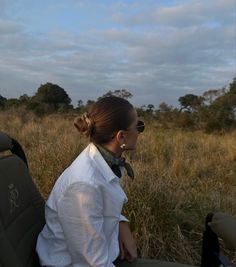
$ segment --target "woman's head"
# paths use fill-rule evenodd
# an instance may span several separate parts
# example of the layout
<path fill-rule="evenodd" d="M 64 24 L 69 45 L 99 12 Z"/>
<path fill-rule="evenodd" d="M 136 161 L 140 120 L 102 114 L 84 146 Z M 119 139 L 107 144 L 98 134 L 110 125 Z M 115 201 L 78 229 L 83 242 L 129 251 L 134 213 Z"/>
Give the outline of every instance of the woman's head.
<path fill-rule="evenodd" d="M 134 149 L 137 140 L 138 132 L 136 126 L 138 122 L 136 110 L 134 108 L 127 100 L 117 97 L 111 96 L 113 97 L 108 97 L 102 98 L 93 104 L 89 110 L 87 114 L 83 114 L 83 115 L 74 119 L 74 124 L 79 131 L 85 133 L 85 135 L 89 137 L 91 141 L 95 142 L 96 144 L 103 145 L 113 142 L 123 143 L 127 146 L 130 144 L 131 147 L 127 149 Z"/>

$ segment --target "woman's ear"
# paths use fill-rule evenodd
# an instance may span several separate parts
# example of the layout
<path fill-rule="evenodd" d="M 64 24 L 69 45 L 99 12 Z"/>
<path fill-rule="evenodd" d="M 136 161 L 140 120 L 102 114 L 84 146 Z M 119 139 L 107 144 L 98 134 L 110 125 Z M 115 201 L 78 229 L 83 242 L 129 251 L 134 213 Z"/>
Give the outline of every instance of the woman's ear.
<path fill-rule="evenodd" d="M 116 139 L 120 146 L 121 145 L 125 143 L 125 135 L 123 130 L 119 130 L 116 135 Z"/>

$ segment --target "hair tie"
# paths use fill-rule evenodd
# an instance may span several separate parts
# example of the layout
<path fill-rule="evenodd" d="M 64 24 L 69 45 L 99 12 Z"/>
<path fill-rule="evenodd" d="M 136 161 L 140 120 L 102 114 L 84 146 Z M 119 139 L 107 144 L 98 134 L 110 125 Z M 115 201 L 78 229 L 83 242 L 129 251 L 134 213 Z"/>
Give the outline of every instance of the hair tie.
<path fill-rule="evenodd" d="M 82 115 L 82 119 L 85 120 L 88 125 L 89 129 L 92 125 L 92 123 L 90 118 L 89 118 L 87 113 L 85 113 Z"/>
<path fill-rule="evenodd" d="M 82 119 L 87 123 L 88 127 L 88 129 L 86 133 L 87 136 L 91 136 L 92 132 L 93 134 L 94 122 L 89 117 L 87 113 L 85 113 L 82 115 Z"/>

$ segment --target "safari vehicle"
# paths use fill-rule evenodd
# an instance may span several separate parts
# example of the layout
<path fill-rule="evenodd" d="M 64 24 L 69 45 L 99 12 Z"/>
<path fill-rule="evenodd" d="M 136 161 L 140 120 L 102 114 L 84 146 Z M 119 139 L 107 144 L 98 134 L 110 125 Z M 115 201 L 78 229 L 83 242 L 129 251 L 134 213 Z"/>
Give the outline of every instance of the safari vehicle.
<path fill-rule="evenodd" d="M 17 141 L 6 134 L 0 131 L 0 221 L 0 267 L 40 267 L 39 260 L 35 248 L 38 235 L 45 223 L 44 212 L 44 201 L 32 180 L 29 173 L 27 159 L 21 146 Z M 223 254 L 220 249 L 217 235 L 212 230 L 208 224 L 210 221 L 214 221 L 215 214 L 209 214 L 206 219 L 206 229 L 203 235 L 202 260 L 201 267 L 217 267 L 221 266 L 228 267 L 233 266 Z M 152 265 L 154 267 L 187 267 L 188 265 L 164 262 L 161 261 Z M 232 236 L 227 230 L 226 237 L 233 245 L 233 247 L 236 251 L 235 239 L 230 240 Z M 230 219 L 230 224 L 236 225 L 235 221 Z M 236 226 L 233 234 L 235 238 Z M 11 152 L 6 155 L 6 151 Z M 143 266 L 146 266 L 144 261 Z"/>

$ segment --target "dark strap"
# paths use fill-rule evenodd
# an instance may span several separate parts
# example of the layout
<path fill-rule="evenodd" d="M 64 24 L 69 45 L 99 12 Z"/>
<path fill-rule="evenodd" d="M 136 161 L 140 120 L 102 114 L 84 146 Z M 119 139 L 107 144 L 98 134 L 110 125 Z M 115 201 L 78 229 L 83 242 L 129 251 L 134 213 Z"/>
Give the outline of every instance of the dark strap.
<path fill-rule="evenodd" d="M 13 145 L 12 144 L 12 140 L 10 136 L 9 136 L 5 133 L 0 131 L 0 152 L 7 151 L 5 150 L 9 150 L 11 149 Z"/>
<path fill-rule="evenodd" d="M 11 138 L 12 140 L 13 148 L 12 146 L 11 152 L 16 155 L 20 157 L 25 163 L 28 169 L 28 163 L 24 152 L 21 146 L 15 139 Z"/>
<path fill-rule="evenodd" d="M 23 160 L 27 167 L 28 169 L 28 163 L 24 152 L 21 146 L 16 140 L 12 138 L 7 134 L 3 132 L 0 131 L 0 151 L 3 152 L 9 150 L 14 154 L 21 158 Z"/>

